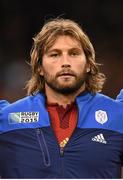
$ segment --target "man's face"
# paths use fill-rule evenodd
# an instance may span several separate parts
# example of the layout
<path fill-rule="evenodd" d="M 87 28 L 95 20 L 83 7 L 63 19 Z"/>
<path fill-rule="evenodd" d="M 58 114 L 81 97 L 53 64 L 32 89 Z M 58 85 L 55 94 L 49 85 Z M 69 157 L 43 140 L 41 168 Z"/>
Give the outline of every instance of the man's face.
<path fill-rule="evenodd" d="M 49 88 L 53 90 L 58 93 L 65 94 L 67 95 L 70 94 L 77 92 L 83 85 L 86 77 L 87 71 L 89 67 L 88 67 L 85 55 L 80 43 L 74 39 L 69 36 L 59 36 L 52 47 L 43 55 L 42 60 L 42 66 L 41 68 L 40 75 L 44 76 L 45 84 L 45 88 Z"/>

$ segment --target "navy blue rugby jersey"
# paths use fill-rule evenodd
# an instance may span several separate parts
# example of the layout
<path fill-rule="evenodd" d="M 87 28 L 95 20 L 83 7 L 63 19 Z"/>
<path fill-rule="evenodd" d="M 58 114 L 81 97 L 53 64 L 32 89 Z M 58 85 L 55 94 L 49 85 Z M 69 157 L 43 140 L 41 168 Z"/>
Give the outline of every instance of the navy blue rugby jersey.
<path fill-rule="evenodd" d="M 108 97 L 98 93 L 95 96 L 87 92 L 76 98 L 79 113 L 77 126 L 74 131 L 70 139 L 64 149 L 60 149 L 54 133 L 50 124 L 50 118 L 45 106 L 45 97 L 43 94 L 39 93 L 33 96 L 29 96 L 14 103 L 8 106 L 1 111 L 0 112 L 0 174 L 2 178 L 48 178 L 46 179 L 53 178 L 82 178 L 80 179 L 89 178 L 97 179 L 104 178 L 108 179 L 111 178 L 121 178 L 121 168 L 123 164 L 123 104 Z"/>
<path fill-rule="evenodd" d="M 119 101 L 123 102 L 123 89 L 122 89 L 116 99 Z"/>

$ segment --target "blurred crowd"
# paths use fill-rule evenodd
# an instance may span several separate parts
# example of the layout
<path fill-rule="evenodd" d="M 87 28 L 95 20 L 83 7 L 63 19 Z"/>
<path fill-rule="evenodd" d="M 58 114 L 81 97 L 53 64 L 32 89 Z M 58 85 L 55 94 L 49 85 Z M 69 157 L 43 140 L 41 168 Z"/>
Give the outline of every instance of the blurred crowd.
<path fill-rule="evenodd" d="M 0 29 L 0 99 L 6 99 L 12 102 L 26 95 L 26 90 L 24 89 L 26 81 L 28 80 L 31 74 L 29 64 L 30 56 L 30 52 L 33 41 L 32 40 L 33 36 L 39 31 L 42 25 L 46 19 L 54 17 L 61 16 L 75 20 L 82 26 L 89 36 L 95 48 L 96 52 L 96 58 L 97 62 L 104 65 L 100 68 L 107 76 L 107 81 L 104 88 L 103 93 L 115 98 L 116 95 L 123 86 L 123 79 L 122 81 L 123 73 L 123 34 L 122 36 L 123 28 L 123 1 L 115 0 L 110 0 L 106 1 L 90 0 L 83 1 L 79 0 L 74 2 L 70 1 L 60 1 L 54 0 L 50 1 L 46 0 L 43 3 L 39 0 L 35 0 L 35 2 L 28 1 L 6 0 L 0 0 L 0 20 L 1 24 Z"/>

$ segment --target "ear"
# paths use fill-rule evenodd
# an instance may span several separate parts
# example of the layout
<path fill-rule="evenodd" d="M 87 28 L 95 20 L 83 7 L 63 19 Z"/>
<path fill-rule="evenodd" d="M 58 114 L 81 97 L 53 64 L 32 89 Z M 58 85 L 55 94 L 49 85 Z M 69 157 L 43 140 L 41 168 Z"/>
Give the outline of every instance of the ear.
<path fill-rule="evenodd" d="M 87 73 L 90 72 L 90 65 L 88 63 L 86 70 Z"/>
<path fill-rule="evenodd" d="M 38 70 L 39 73 L 42 77 L 44 75 L 42 67 L 40 66 Z"/>

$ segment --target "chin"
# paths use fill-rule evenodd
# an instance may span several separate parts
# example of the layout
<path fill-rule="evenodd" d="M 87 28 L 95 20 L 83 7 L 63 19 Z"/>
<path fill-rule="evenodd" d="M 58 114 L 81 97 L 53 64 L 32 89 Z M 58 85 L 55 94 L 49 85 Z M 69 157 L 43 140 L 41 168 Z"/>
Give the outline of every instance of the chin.
<path fill-rule="evenodd" d="M 65 87 L 61 89 L 57 89 L 56 91 L 61 94 L 66 95 L 68 95 L 73 94 L 77 92 L 77 89 L 68 87 Z"/>
<path fill-rule="evenodd" d="M 58 82 L 59 86 L 63 87 L 67 87 L 74 86 L 76 82 L 73 80 L 66 80 L 64 81 L 60 81 Z"/>

